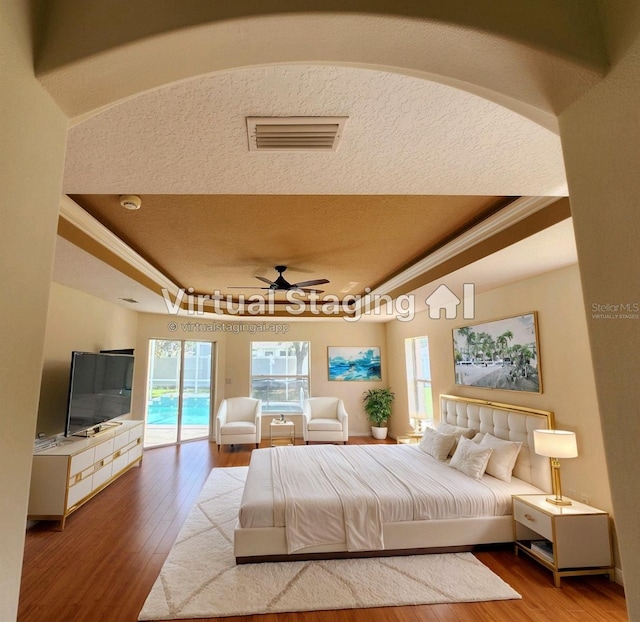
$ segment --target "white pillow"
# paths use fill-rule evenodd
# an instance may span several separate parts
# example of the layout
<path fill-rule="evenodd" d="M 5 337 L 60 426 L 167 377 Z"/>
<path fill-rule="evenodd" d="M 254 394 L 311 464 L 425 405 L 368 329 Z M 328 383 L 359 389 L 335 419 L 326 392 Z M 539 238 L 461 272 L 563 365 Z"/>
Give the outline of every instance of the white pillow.
<path fill-rule="evenodd" d="M 480 446 L 493 448 L 493 452 L 491 456 L 486 471 L 490 475 L 508 483 L 511 481 L 512 474 L 517 458 L 522 446 L 522 442 L 509 441 L 501 439 L 487 433 L 480 442 Z"/>
<path fill-rule="evenodd" d="M 445 461 L 447 458 L 452 447 L 456 440 L 454 435 L 450 434 L 442 434 L 431 428 L 426 428 L 419 445 L 423 451 L 440 461 Z"/>
<path fill-rule="evenodd" d="M 484 433 L 480 433 L 475 434 L 471 440 L 474 442 L 479 444 L 484 437 Z"/>
<path fill-rule="evenodd" d="M 493 450 L 491 447 L 484 447 L 463 436 L 459 440 L 457 448 L 448 465 L 475 479 L 481 479 L 486 469 Z"/>
<path fill-rule="evenodd" d="M 453 455 L 457 446 L 459 440 L 461 436 L 468 438 L 472 438 L 476 434 L 476 430 L 472 428 L 467 428 L 442 422 L 436 427 L 436 431 L 445 434 L 453 434 L 455 437 L 455 441 L 448 455 Z"/>

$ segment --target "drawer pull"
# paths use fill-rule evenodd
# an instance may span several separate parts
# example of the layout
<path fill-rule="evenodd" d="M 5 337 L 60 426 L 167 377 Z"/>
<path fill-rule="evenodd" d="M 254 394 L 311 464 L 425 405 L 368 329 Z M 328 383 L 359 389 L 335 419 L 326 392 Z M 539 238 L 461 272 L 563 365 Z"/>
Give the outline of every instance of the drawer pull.
<path fill-rule="evenodd" d="M 527 521 L 535 522 L 535 518 L 529 514 L 527 513 L 528 514 L 524 514 L 525 519 L 529 520 Z"/>

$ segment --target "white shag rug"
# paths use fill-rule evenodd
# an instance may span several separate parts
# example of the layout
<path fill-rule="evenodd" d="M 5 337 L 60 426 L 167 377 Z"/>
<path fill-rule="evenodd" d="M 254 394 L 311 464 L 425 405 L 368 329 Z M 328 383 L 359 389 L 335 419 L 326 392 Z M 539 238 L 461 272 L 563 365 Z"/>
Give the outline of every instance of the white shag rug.
<path fill-rule="evenodd" d="M 186 521 L 139 615 L 139 620 L 166 620 L 217 617 L 283 612 L 517 599 L 522 597 L 470 553 L 463 553 L 299 562 L 286 562 L 236 565 L 233 553 L 233 533 L 248 467 L 213 468 Z"/>

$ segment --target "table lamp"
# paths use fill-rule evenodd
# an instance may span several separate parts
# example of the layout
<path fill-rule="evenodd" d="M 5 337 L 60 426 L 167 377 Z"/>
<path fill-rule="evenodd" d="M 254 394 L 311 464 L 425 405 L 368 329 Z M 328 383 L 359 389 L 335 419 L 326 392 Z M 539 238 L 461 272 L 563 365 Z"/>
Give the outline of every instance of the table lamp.
<path fill-rule="evenodd" d="M 534 450 L 536 454 L 551 458 L 553 497 L 547 497 L 547 502 L 560 506 L 566 506 L 571 505 L 571 501 L 562 496 L 559 458 L 572 458 L 578 456 L 576 437 L 575 433 L 568 431 L 560 430 L 538 429 L 534 431 Z"/>
<path fill-rule="evenodd" d="M 413 425 L 415 433 L 422 434 L 423 432 L 423 422 L 428 418 L 424 414 L 420 413 L 414 413 L 410 418 L 414 421 Z"/>

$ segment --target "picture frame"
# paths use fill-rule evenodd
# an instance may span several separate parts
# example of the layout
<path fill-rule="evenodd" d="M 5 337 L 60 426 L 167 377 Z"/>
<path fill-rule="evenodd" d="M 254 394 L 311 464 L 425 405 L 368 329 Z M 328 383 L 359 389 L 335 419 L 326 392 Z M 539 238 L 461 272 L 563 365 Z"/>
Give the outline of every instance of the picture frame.
<path fill-rule="evenodd" d="M 453 350 L 456 385 L 469 386 L 481 388 L 542 393 L 542 379 L 540 367 L 540 359 L 537 312 L 530 312 L 524 314 L 453 329 Z"/>
<path fill-rule="evenodd" d="M 349 346 L 328 346 L 328 381 L 364 381 L 368 382 L 381 381 L 381 357 L 380 347 L 376 346 L 355 347 Z"/>

